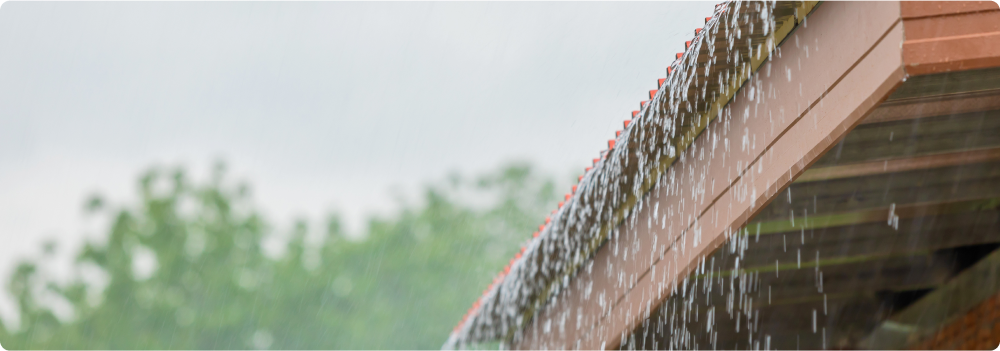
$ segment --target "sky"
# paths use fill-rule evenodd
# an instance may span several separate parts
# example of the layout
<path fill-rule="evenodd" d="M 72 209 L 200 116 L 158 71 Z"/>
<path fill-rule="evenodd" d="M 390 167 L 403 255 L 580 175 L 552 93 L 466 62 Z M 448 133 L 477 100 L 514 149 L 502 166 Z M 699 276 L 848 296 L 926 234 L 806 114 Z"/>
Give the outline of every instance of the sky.
<path fill-rule="evenodd" d="M 108 224 L 82 214 L 84 199 L 98 193 L 114 205 L 133 202 L 137 176 L 150 166 L 181 166 L 203 176 L 215 160 L 226 160 L 231 174 L 252 184 L 255 203 L 279 226 L 300 217 L 318 221 L 333 210 L 343 214 L 350 229 L 358 231 L 367 213 L 392 213 L 394 191 L 411 190 L 452 173 L 479 174 L 513 160 L 528 160 L 550 175 L 568 177 L 587 166 L 665 74 L 665 69 L 711 13 L 713 2 L 570 3 L 414 2 L 5 2 L 0 9 L 0 282 L 5 284 L 17 259 L 39 256 L 42 240 L 56 240 L 65 259 L 85 240 L 99 241 Z M 6 291 L 0 294 L 0 319 L 16 318 Z"/>

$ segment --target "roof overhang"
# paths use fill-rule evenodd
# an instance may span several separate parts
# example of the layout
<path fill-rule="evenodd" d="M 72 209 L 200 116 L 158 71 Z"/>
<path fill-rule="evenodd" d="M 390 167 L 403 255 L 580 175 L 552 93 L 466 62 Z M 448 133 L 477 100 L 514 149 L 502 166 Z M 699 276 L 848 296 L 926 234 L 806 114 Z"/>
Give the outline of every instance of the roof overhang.
<path fill-rule="evenodd" d="M 913 117 L 913 105 L 882 103 L 910 77 L 933 73 L 1000 66 L 999 31 L 967 25 L 950 31 L 933 30 L 956 20 L 941 13 L 992 17 L 980 7 L 889 2 L 772 2 L 728 2 L 719 6 L 713 17 L 669 70 L 669 77 L 621 135 L 581 181 L 571 199 L 563 205 L 521 255 L 475 305 L 444 346 L 458 349 L 467 344 L 499 339 L 514 348 L 616 348 L 657 306 L 683 286 L 688 275 L 796 179 L 818 176 L 805 171 L 860 123 Z M 941 97 L 919 111 L 986 108 L 997 105 L 994 95 Z"/>

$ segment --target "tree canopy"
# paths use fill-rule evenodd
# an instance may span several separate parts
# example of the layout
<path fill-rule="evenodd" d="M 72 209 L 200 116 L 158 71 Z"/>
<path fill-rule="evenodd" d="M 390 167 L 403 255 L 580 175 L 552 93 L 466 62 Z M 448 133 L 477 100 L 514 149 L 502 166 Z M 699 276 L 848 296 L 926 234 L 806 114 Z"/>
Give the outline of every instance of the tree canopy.
<path fill-rule="evenodd" d="M 182 169 L 152 169 L 139 179 L 139 203 L 115 207 L 96 197 L 85 202 L 87 212 L 111 219 L 104 243 L 89 243 L 76 255 L 75 268 L 100 272 L 106 279 L 100 283 L 81 278 L 59 283 L 37 269 L 46 259 L 20 262 L 6 287 L 19 307 L 19 326 L 0 325 L 0 341 L 6 349 L 237 349 L 260 348 L 301 349 L 342 349 L 439 348 L 456 323 L 557 202 L 554 183 L 525 164 L 515 163 L 483 176 L 467 180 L 457 176 L 426 186 L 418 203 L 401 203 L 401 209 L 389 218 L 372 216 L 359 240 L 345 234 L 338 216 L 332 213 L 326 221 L 323 240 L 309 241 L 307 221 L 299 221 L 291 228 L 274 228 L 253 204 L 248 186 L 229 178 L 221 165 L 206 182 L 193 182 Z M 276 257 L 264 253 L 264 240 L 283 233 L 287 239 L 285 253 Z M 52 299 L 71 307 L 70 318 L 53 313 Z M 491 199 L 485 203 L 471 203 L 471 199 Z M 144 272 L 138 266 L 154 264 Z"/>

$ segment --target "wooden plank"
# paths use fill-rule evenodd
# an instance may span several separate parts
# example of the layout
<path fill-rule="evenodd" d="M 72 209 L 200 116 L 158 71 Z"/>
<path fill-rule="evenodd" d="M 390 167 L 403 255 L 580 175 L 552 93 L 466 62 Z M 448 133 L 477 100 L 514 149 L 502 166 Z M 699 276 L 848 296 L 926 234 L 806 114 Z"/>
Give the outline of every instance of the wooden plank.
<path fill-rule="evenodd" d="M 901 12 L 910 12 L 910 17 L 904 16 L 903 24 L 906 34 L 906 39 L 903 44 L 903 59 L 908 75 L 923 75 L 944 72 L 970 70 L 992 67 L 1000 67 L 1000 12 L 995 3 L 950 3 L 932 2 L 923 4 L 911 3 L 901 3 Z"/>
<path fill-rule="evenodd" d="M 983 149 L 963 151 L 907 158 L 886 160 L 817 168 L 810 169 L 803 173 L 795 182 L 800 183 L 882 174 L 962 165 L 967 164 L 1000 161 L 1000 148 Z"/>
<path fill-rule="evenodd" d="M 775 261 L 782 262 L 795 262 L 799 259 L 807 261 L 815 260 L 817 251 L 822 260 L 844 257 L 877 256 L 929 250 L 938 250 L 971 245 L 1000 242 L 1000 226 L 997 211 L 993 210 L 948 215 L 919 217 L 912 220 L 901 221 L 897 230 L 885 223 L 870 223 L 848 226 L 805 231 L 795 231 L 772 235 L 757 236 L 751 232 L 747 249 L 743 254 L 742 264 L 749 267 L 774 265 Z M 713 255 L 718 263 L 723 263 L 723 254 Z"/>
<path fill-rule="evenodd" d="M 962 114 L 983 111 L 1000 110 L 1000 90 L 988 90 L 980 92 L 953 94 L 928 98 L 914 98 L 885 102 L 861 123 L 865 124 L 871 124 L 931 117 Z"/>
<path fill-rule="evenodd" d="M 756 223 L 787 222 L 796 228 L 807 222 L 812 225 L 818 217 L 888 208 L 893 204 L 898 207 L 959 201 L 987 201 L 1000 196 L 1000 189 L 995 186 L 1000 180 L 1000 163 L 991 163 L 978 167 L 965 166 L 924 171 L 913 171 L 914 174 L 888 174 L 852 179 L 844 179 L 812 183 L 796 183 L 791 189 L 791 202 L 786 189 L 781 199 L 760 210 L 748 226 L 753 227 Z"/>
<path fill-rule="evenodd" d="M 1000 31 L 959 36 L 934 38 L 918 40 L 908 40 L 903 43 L 903 56 L 907 74 L 914 75 L 921 75 L 937 73 L 1000 67 Z"/>
<path fill-rule="evenodd" d="M 901 14 L 904 19 L 910 19 L 926 17 L 953 15 L 986 11 L 993 11 L 998 10 L 998 5 L 992 1 L 901 1 Z"/>
<path fill-rule="evenodd" d="M 942 73 L 911 77 L 886 100 L 890 102 L 905 99 L 949 95 L 954 94 L 987 91 L 1000 89 L 1000 69 L 994 68 Z"/>
<path fill-rule="evenodd" d="M 876 161 L 884 161 L 895 158 L 922 156 L 945 152 L 952 152 L 970 149 L 978 149 L 991 148 L 1000 146 L 1000 128 L 983 128 L 978 131 L 959 132 L 944 134 L 936 134 L 903 139 L 890 142 L 887 136 L 885 139 L 846 145 L 837 147 L 813 166 L 820 167 L 827 167 L 842 164 Z"/>
<path fill-rule="evenodd" d="M 965 199 L 955 199 L 948 201 L 936 201 L 924 203 L 915 203 L 867 209 L 842 213 L 813 215 L 806 219 L 800 219 L 797 223 L 786 219 L 781 219 L 752 223 L 748 226 L 746 235 L 756 234 L 766 235 L 793 232 L 797 231 L 855 225 L 865 223 L 887 222 L 890 212 L 902 220 L 910 218 L 937 215 L 952 214 L 998 208 L 1000 202 L 987 194 L 985 198 Z"/>
<path fill-rule="evenodd" d="M 937 17 L 926 17 L 903 20 L 907 41 L 944 37 L 949 37 L 996 32 L 1000 32 L 1000 11 L 987 11 Z"/>
<path fill-rule="evenodd" d="M 904 113 L 889 116 L 876 114 L 886 110 L 881 106 L 873 115 L 890 118 L 872 121 L 871 117 L 865 120 L 875 122 L 861 125 L 846 137 L 829 153 L 825 155 L 813 165 L 814 168 L 849 163 L 890 159 L 969 149 L 1000 147 L 1000 110 L 974 111 L 964 111 L 960 114 L 949 114 L 943 110 L 929 111 L 934 117 L 915 116 Z M 990 105 L 1000 104 L 1000 94 L 995 101 L 990 95 L 975 97 L 979 101 L 986 101 Z M 921 111 L 925 105 L 918 103 L 905 105 L 905 109 Z M 967 104 L 973 107 L 990 107 L 988 106 Z M 883 106 L 898 103 L 887 101 Z M 960 99 L 955 106 L 968 100 Z M 924 100 L 911 98 L 902 101 Z M 980 95 L 980 93 L 959 95 Z M 929 106 L 927 110 L 933 110 L 933 106 Z M 946 113 L 941 115 L 936 112 Z"/>

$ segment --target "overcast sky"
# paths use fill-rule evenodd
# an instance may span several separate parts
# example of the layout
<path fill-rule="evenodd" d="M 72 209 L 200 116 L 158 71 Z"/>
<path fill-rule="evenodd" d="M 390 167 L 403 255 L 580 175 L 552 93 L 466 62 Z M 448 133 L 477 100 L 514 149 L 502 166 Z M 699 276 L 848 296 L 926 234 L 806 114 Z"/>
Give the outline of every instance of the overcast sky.
<path fill-rule="evenodd" d="M 15 259 L 37 255 L 42 239 L 58 239 L 62 252 L 73 251 L 83 238 L 102 232 L 102 223 L 88 223 L 80 213 L 85 196 L 100 192 L 113 203 L 130 202 L 138 174 L 148 166 L 182 164 L 202 175 L 214 159 L 225 159 L 235 175 L 252 183 L 256 202 L 279 225 L 299 215 L 317 220 L 330 210 L 340 210 L 355 229 L 365 213 L 391 211 L 390 186 L 408 190 L 452 172 L 478 174 L 509 160 L 529 160 L 557 177 L 587 166 L 663 75 L 666 67 L 711 12 L 712 2 L 576 3 L 299 3 L 5 2 L 0 9 L 0 281 L 5 285 Z M 0 297 L 0 317 L 10 318 L 12 306 L 5 292 Z"/>

